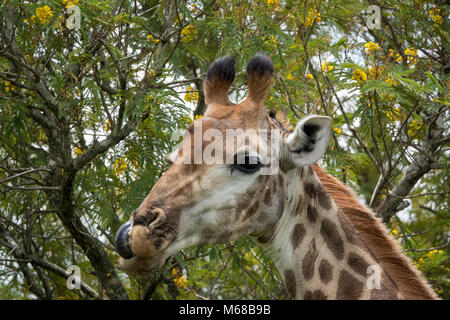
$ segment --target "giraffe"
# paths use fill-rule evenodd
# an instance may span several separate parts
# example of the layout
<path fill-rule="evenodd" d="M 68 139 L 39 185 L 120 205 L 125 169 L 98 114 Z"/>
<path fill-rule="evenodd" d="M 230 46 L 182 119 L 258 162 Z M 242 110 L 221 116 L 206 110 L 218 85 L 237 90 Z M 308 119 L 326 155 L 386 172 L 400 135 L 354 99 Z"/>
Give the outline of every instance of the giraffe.
<path fill-rule="evenodd" d="M 226 57 L 219 58 L 209 67 L 204 84 L 205 99 L 207 107 L 204 117 L 194 121 L 187 130 L 180 144 L 167 158 L 171 165 L 126 223 L 118 229 L 115 240 L 117 250 L 121 257 L 119 266 L 128 273 L 143 276 L 150 275 L 171 256 L 184 248 L 195 245 L 225 243 L 248 235 L 269 253 L 283 279 L 291 298 L 296 299 L 435 299 L 436 295 L 388 235 L 386 229 L 367 208 L 358 203 L 354 193 L 315 164 L 327 150 L 331 129 L 331 118 L 312 114 L 300 120 L 293 131 L 280 114 L 267 113 L 263 103 L 271 86 L 273 70 L 272 62 L 264 53 L 258 53 L 247 64 L 248 97 L 237 105 L 229 100 L 228 93 L 235 76 L 233 59 Z M 238 143 L 233 137 L 231 145 L 206 135 L 209 130 L 227 136 L 227 132 L 238 132 L 238 136 L 249 130 L 268 132 L 266 141 L 259 135 L 248 135 Z M 205 150 L 213 144 L 215 148 L 210 154 L 218 161 L 214 163 L 192 161 L 198 148 Z M 274 161 L 278 168 L 270 174 L 261 174 Z M 279 147 L 272 152 L 267 152 L 267 141 Z M 201 127 L 200 139 L 195 135 Z"/>

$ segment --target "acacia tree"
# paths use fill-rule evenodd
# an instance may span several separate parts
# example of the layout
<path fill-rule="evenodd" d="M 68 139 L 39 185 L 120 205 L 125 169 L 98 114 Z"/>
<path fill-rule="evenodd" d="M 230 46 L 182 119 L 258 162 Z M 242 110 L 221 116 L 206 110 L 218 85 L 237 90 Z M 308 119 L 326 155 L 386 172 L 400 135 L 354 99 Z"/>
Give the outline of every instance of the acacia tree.
<path fill-rule="evenodd" d="M 275 68 L 274 85 L 266 103 L 268 108 L 285 112 L 293 124 L 306 113 L 326 114 L 333 118 L 334 130 L 331 145 L 322 165 L 362 195 L 365 201 L 390 227 L 418 268 L 422 270 L 442 297 L 449 298 L 449 254 L 442 250 L 448 243 L 449 230 L 448 199 L 448 64 L 448 6 L 439 1 L 275 1 L 157 1 L 95 0 L 11 1 L 0 8 L 0 259 L 1 295 L 7 298 L 44 299 L 67 298 L 121 299 L 132 298 L 257 298 L 280 299 L 288 296 L 270 259 L 247 238 L 229 244 L 189 248 L 171 258 L 162 269 L 149 279 L 132 279 L 116 268 L 118 256 L 115 252 L 112 239 L 117 229 L 140 203 L 167 166 L 163 157 L 173 148 L 172 133 L 176 128 L 184 128 L 205 110 L 202 80 L 207 67 L 217 56 L 228 55 L 234 57 L 237 70 L 244 70 L 247 60 L 260 50 L 271 55 Z M 81 268 L 81 290 L 68 290 L 66 280 L 71 276 L 69 265 Z M 238 102 L 245 94 L 245 75 L 240 71 L 232 89 L 232 99 Z M 73 26 L 74 7 L 79 8 L 81 21 L 79 28 Z M 379 9 L 379 17 L 368 10 L 370 4 Z"/>

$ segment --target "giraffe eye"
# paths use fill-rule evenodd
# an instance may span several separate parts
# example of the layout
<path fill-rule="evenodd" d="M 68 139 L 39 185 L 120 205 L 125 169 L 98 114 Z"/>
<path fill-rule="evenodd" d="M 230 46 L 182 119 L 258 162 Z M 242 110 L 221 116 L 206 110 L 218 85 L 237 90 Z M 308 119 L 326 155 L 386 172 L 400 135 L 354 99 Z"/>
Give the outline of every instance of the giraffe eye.
<path fill-rule="evenodd" d="M 234 162 L 233 167 L 234 168 L 242 172 L 248 173 L 252 173 L 258 170 L 262 165 L 258 156 L 246 154 L 242 155 L 236 155 L 235 158 Z"/>

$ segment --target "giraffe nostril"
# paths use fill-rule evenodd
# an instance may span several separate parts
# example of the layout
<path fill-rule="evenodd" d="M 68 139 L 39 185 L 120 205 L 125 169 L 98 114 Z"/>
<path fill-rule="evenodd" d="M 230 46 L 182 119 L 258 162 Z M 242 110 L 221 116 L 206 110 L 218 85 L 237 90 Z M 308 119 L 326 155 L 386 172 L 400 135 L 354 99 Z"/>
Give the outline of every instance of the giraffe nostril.
<path fill-rule="evenodd" d="M 162 209 L 158 208 L 151 210 L 151 219 L 148 224 L 148 226 L 153 228 L 157 227 L 161 225 L 166 221 L 166 217 L 167 217 L 165 213 Z"/>

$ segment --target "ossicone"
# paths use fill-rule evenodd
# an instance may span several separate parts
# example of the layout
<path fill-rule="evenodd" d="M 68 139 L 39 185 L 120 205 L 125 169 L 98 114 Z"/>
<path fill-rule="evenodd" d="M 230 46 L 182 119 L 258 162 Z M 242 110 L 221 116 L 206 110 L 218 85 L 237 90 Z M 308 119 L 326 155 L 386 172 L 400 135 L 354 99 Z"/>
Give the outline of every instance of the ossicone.
<path fill-rule="evenodd" d="M 270 88 L 273 72 L 273 65 L 271 59 L 266 55 L 262 52 L 258 52 L 249 62 L 247 66 L 247 83 L 249 92 L 248 99 L 253 102 L 259 104 L 263 102 Z"/>
<path fill-rule="evenodd" d="M 231 85 L 234 80 L 235 76 L 234 60 L 229 57 L 220 57 L 213 62 L 208 69 L 206 79 L 204 85 L 205 101 L 207 105 L 213 104 L 222 105 L 232 105 L 229 99 L 228 94 Z"/>

